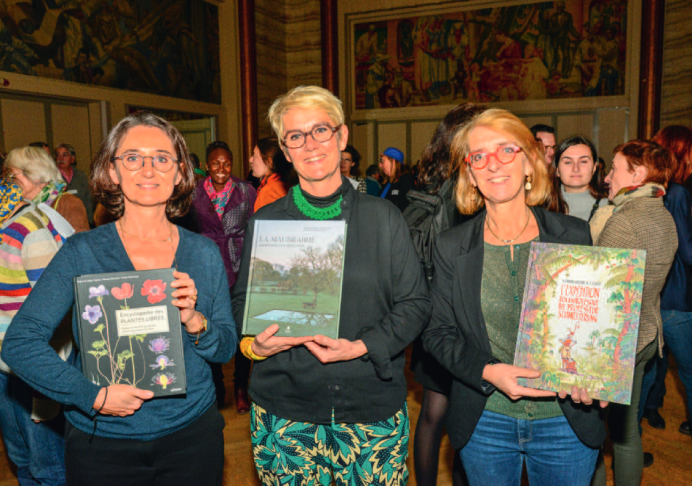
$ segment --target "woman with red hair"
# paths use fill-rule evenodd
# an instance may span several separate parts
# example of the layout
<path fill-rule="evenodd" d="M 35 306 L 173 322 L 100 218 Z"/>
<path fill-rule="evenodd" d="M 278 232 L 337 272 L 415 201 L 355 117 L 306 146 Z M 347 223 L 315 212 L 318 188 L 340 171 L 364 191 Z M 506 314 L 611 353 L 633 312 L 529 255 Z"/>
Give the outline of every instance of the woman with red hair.
<path fill-rule="evenodd" d="M 608 419 L 608 427 L 614 450 L 614 468 L 615 484 L 640 484 L 643 466 L 643 452 L 638 426 L 638 411 L 645 365 L 663 348 L 661 316 L 661 292 L 678 247 L 678 240 L 674 220 L 664 206 L 663 198 L 674 167 L 674 158 L 670 152 L 654 142 L 643 140 L 634 140 L 615 147 L 612 169 L 604 181 L 610 184 L 608 197 L 614 206 L 601 208 L 597 213 L 611 208 L 612 212 L 594 246 L 646 250 L 646 258 L 636 359 L 630 405 L 612 404 Z M 606 486 L 605 465 L 600 460 L 592 484 L 596 486 Z"/>
<path fill-rule="evenodd" d="M 639 414 L 643 414 L 645 410 L 666 427 L 664 422 L 657 409 L 661 407 L 665 388 L 665 376 L 668 368 L 667 351 L 672 352 L 678 366 L 679 375 L 685 387 L 688 410 L 692 410 L 692 287 L 690 283 L 692 275 L 692 197 L 688 189 L 682 186 L 690 179 L 692 172 L 692 129 L 677 125 L 663 128 L 656 135 L 653 140 L 674 154 L 673 174 L 669 183 L 667 192 L 663 199 L 666 209 L 671 213 L 676 225 L 678 240 L 678 250 L 661 295 L 661 312 L 663 336 L 666 345 L 665 356 L 656 360 L 645 375 Z M 680 432 L 690 434 L 690 424 L 689 420 L 680 425 Z M 650 406 L 645 408 L 645 400 Z M 646 397 L 650 388 L 648 401 Z"/>

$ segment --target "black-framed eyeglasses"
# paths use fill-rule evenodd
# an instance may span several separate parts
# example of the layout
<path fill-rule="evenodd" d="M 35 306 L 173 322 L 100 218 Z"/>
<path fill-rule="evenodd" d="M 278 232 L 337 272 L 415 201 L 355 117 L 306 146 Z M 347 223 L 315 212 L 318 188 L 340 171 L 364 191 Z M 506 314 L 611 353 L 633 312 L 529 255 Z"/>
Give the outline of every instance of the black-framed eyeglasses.
<path fill-rule="evenodd" d="M 342 126 L 332 127 L 329 124 L 323 123 L 314 126 L 310 132 L 304 132 L 300 130 L 291 130 L 287 132 L 281 142 L 284 147 L 291 149 L 295 149 L 302 148 L 306 143 L 308 134 L 317 142 L 324 143 L 332 139 L 334 135 Z"/>
<path fill-rule="evenodd" d="M 160 172 L 168 172 L 179 162 L 178 160 L 169 155 L 161 154 L 153 156 L 144 156 L 137 154 L 127 154 L 111 158 L 112 161 L 119 160 L 121 161 L 123 165 L 127 170 L 134 171 L 140 170 L 144 165 L 145 159 L 151 159 L 153 167 Z"/>
<path fill-rule="evenodd" d="M 465 161 L 475 169 L 480 170 L 484 169 L 488 164 L 491 156 L 494 156 L 501 164 L 508 164 L 514 161 L 517 153 L 523 150 L 521 147 L 510 145 L 504 145 L 497 148 L 495 152 L 487 152 L 479 151 L 473 152 L 466 156 Z"/>

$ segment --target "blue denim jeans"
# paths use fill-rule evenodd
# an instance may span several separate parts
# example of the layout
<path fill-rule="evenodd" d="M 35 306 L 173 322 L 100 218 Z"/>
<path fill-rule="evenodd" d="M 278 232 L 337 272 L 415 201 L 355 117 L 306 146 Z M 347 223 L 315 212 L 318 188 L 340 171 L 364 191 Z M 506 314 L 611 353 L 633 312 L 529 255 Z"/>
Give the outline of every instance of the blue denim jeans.
<path fill-rule="evenodd" d="M 599 450 L 586 446 L 579 440 L 564 416 L 549 419 L 533 420 L 517 419 L 492 412 L 484 411 L 469 442 L 462 448 L 460 453 L 470 486 L 486 486 L 490 485 L 519 486 L 521 482 L 522 468 L 525 459 L 529 480 L 531 486 L 549 486 L 563 484 L 574 486 L 589 486 L 594 471 Z"/>
<path fill-rule="evenodd" d="M 686 397 L 687 401 L 688 413 L 692 412 L 692 313 L 688 312 L 672 311 L 661 311 L 663 326 L 664 341 L 669 350 L 673 355 L 677 364 L 679 376 L 685 387 Z"/>
<path fill-rule="evenodd" d="M 21 486 L 46 485 L 65 485 L 64 444 L 64 419 L 62 415 L 50 421 L 35 423 L 31 420 L 32 394 L 33 390 L 18 377 L 0 371 L 0 427 L 8 455 L 17 468 L 18 481 Z"/>

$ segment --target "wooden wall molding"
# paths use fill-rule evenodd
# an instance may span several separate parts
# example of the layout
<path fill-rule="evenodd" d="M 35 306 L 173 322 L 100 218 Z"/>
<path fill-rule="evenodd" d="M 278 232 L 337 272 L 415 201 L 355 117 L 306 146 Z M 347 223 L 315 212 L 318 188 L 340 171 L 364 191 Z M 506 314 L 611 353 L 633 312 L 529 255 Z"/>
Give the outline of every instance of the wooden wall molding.
<path fill-rule="evenodd" d="M 257 104 L 256 42 L 255 29 L 254 0 L 238 0 L 238 20 L 240 40 L 241 115 L 242 123 L 242 154 L 239 154 L 243 165 L 243 178 L 247 175 L 249 168 L 249 159 L 257 140 L 258 125 Z"/>

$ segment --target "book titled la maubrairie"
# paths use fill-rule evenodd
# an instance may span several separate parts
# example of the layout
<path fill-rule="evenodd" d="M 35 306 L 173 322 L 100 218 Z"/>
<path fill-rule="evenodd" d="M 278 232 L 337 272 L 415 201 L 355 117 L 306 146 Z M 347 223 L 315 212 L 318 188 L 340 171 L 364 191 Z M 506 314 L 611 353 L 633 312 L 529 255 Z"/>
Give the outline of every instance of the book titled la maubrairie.
<path fill-rule="evenodd" d="M 254 226 L 250 267 L 242 334 L 257 335 L 274 323 L 280 325 L 276 336 L 293 337 L 322 335 L 338 339 L 344 261 L 345 257 L 346 221 L 291 221 L 257 220 Z"/>
<path fill-rule="evenodd" d="M 88 379 L 98 385 L 128 384 L 141 389 L 152 390 L 157 397 L 186 394 L 186 378 L 182 338 L 182 329 L 179 310 L 172 302 L 173 269 L 151 270 L 75 276 L 74 283 L 77 309 L 82 369 Z"/>
<path fill-rule="evenodd" d="M 541 370 L 541 377 L 536 379 L 520 379 L 518 383 L 528 387 L 553 391 L 570 390 L 574 386 L 586 389 L 592 398 L 630 405 L 636 355 L 646 256 L 645 250 L 639 250 L 552 244 L 533 242 L 531 246 L 522 311 L 514 361 L 515 366 Z"/>

